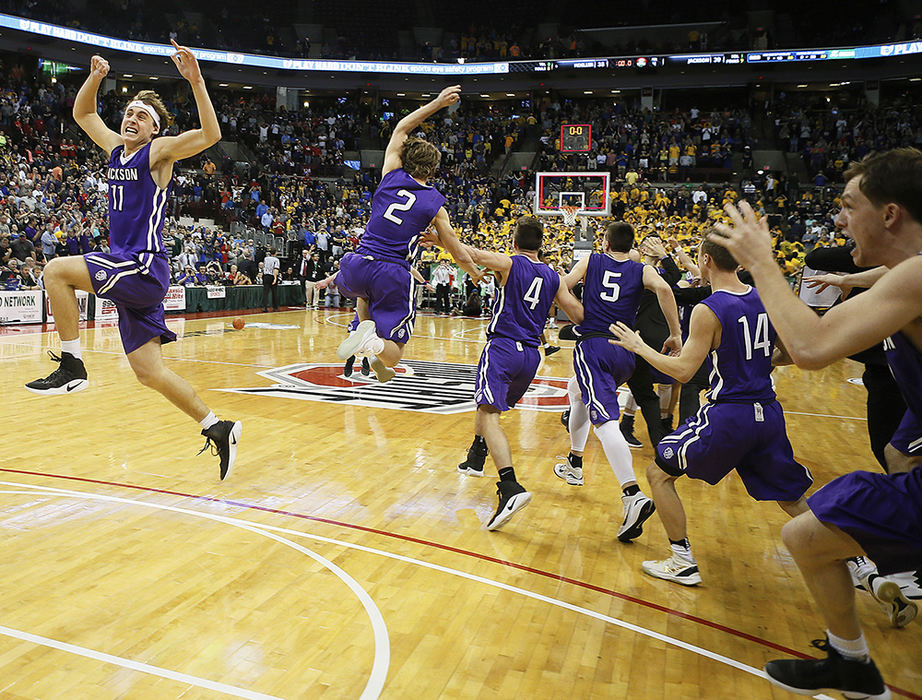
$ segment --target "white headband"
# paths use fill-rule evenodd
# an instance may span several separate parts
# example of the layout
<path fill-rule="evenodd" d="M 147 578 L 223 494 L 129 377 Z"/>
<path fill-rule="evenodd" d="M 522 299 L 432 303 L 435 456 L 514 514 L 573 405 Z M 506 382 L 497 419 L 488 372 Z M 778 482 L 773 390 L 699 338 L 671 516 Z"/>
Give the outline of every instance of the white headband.
<path fill-rule="evenodd" d="M 130 102 L 125 109 L 126 113 L 129 108 L 136 108 L 148 113 L 159 131 L 160 127 L 160 120 L 158 115 L 152 107 L 145 103 L 139 100 L 135 100 Z"/>

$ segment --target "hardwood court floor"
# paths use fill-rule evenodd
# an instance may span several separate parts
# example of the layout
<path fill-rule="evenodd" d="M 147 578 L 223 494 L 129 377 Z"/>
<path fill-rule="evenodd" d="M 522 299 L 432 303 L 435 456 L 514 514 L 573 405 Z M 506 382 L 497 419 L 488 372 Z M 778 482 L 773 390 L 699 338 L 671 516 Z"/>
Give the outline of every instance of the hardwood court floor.
<path fill-rule="evenodd" d="M 171 319 L 182 340 L 163 349 L 171 367 L 188 379 L 220 416 L 242 419 L 244 428 L 236 470 L 220 483 L 214 457 L 195 454 L 202 442 L 197 425 L 134 380 L 112 326 L 82 333 L 91 387 L 70 397 L 36 397 L 21 384 L 50 371 L 43 350 L 58 346 L 54 334 L 19 328 L 0 335 L 0 385 L 7 416 L 0 477 L 0 698 L 359 698 L 791 698 L 754 674 L 771 658 L 809 652 L 823 628 L 778 533 L 786 517 L 775 505 L 752 502 L 734 475 L 715 487 L 692 481 L 679 482 L 704 583 L 692 590 L 642 575 L 640 561 L 668 554 L 666 538 L 656 517 L 636 544 L 622 545 L 614 538 L 621 519 L 619 489 L 594 436 L 589 439 L 583 488 L 569 487 L 553 475 L 554 458 L 569 449 L 557 412 L 520 408 L 504 417 L 520 480 L 535 494 L 531 505 L 497 533 L 482 528 L 495 507 L 494 479 L 468 478 L 454 471 L 472 438 L 473 414 L 394 410 L 384 405 L 448 406 L 470 394 L 471 369 L 442 363 L 477 363 L 484 321 L 421 317 L 407 353 L 411 375 L 362 391 L 370 406 L 347 404 L 351 383 L 341 379 L 334 354 L 349 315 L 340 312 L 295 310 L 246 316 L 248 321 L 295 326 L 230 329 L 229 318 Z M 796 454 L 821 485 L 847 470 L 876 467 L 867 448 L 863 387 L 845 381 L 860 374 L 860 366 L 845 361 L 817 374 L 784 367 L 776 376 Z M 872 652 L 897 697 L 922 697 L 922 625 L 894 631 L 866 595 L 859 602 Z M 571 350 L 549 357 L 539 375 L 564 379 L 570 374 Z M 641 484 L 651 451 L 633 453 Z M 560 403 L 560 390 L 550 383 L 541 402 Z M 300 363 L 330 364 L 331 368 L 289 367 Z M 285 366 L 290 374 L 258 375 Z M 313 392 L 328 400 L 298 400 Z"/>

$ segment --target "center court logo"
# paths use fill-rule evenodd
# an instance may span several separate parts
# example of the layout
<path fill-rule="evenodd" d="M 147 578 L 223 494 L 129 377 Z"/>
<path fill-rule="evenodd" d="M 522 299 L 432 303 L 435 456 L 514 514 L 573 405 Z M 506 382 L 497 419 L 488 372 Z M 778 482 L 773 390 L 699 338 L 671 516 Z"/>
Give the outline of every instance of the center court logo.
<path fill-rule="evenodd" d="M 381 384 L 372 376 L 364 377 L 357 371 L 349 378 L 344 377 L 342 364 L 300 363 L 257 373 L 276 384 L 272 386 L 220 389 L 229 392 L 272 397 L 324 402 L 343 405 L 413 411 L 446 415 L 476 410 L 474 395 L 476 369 L 475 365 L 415 360 L 406 360 L 396 367 L 397 377 L 385 384 Z M 517 408 L 545 411 L 560 411 L 568 406 L 567 379 L 536 376 Z"/>

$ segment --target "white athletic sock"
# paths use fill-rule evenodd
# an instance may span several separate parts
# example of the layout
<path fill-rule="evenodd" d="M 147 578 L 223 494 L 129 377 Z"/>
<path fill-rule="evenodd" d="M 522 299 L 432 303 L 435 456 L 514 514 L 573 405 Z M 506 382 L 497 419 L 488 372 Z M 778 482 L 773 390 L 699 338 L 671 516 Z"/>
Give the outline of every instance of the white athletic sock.
<path fill-rule="evenodd" d="M 613 420 L 595 426 L 595 432 L 601 442 L 606 457 L 621 487 L 627 483 L 636 481 L 633 467 L 631 451 L 620 429 L 618 421 Z"/>
<path fill-rule="evenodd" d="M 692 564 L 696 564 L 697 563 L 692 554 L 690 544 L 689 545 L 670 543 L 671 550 L 675 555 Z"/>
<path fill-rule="evenodd" d="M 199 422 L 202 428 L 206 430 L 214 425 L 220 421 L 213 412 L 209 411 L 208 415 Z"/>
<path fill-rule="evenodd" d="M 81 342 L 79 338 L 68 341 L 61 340 L 61 348 L 62 352 L 66 352 L 78 359 L 82 359 Z"/>
<path fill-rule="evenodd" d="M 571 443 L 571 451 L 582 453 L 585 449 L 591 425 L 589 418 L 588 410 L 581 400 L 580 390 L 575 377 L 571 377 L 568 383 L 568 391 L 570 406 L 570 411 L 568 425 Z"/>
<path fill-rule="evenodd" d="M 634 398 L 632 394 L 628 394 L 625 404 L 622 408 L 622 412 L 628 415 L 634 415 L 639 407 Z"/>
<path fill-rule="evenodd" d="M 834 636 L 827 628 L 827 634 L 830 645 L 841 655 L 845 658 L 851 660 L 865 663 L 870 660 L 869 651 L 866 640 L 862 633 L 857 639 L 848 640 Z"/>

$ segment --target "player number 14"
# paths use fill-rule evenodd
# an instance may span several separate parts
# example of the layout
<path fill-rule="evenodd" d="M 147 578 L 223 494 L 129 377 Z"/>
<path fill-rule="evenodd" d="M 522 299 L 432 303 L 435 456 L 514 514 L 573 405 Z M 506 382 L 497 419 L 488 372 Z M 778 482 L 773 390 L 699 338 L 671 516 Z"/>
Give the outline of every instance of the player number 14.
<path fill-rule="evenodd" d="M 743 327 L 743 334 L 745 342 L 746 356 L 746 360 L 751 360 L 754 352 L 762 351 L 765 357 L 771 356 L 771 342 L 769 336 L 769 324 L 767 313 L 758 313 L 754 337 L 751 333 L 748 320 L 745 316 L 741 316 L 738 321 Z"/>

